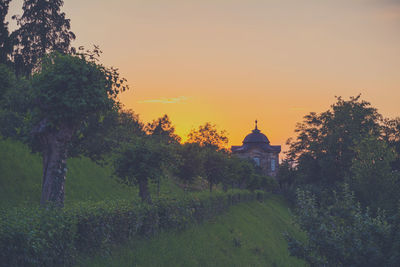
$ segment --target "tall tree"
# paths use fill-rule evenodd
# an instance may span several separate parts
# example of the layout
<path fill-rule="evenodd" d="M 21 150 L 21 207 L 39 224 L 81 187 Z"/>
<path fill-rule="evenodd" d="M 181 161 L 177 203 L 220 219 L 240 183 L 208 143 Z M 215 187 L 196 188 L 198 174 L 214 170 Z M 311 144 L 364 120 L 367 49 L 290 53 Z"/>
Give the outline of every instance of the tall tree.
<path fill-rule="evenodd" d="M 5 18 L 8 12 L 10 0 L 3 0 L 1 1 L 0 2 L 0 64 L 4 64 L 8 62 L 8 57 L 10 54 L 12 49 L 11 42 L 8 29 L 8 22 L 5 21 Z"/>
<path fill-rule="evenodd" d="M 352 97 L 347 101 L 338 96 L 337 101 L 329 110 L 320 114 L 312 113 L 304 117 L 304 121 L 298 125 L 296 130 L 297 136 L 295 140 L 288 140 L 290 147 L 288 155 L 290 160 L 297 163 L 297 168 L 304 178 L 306 183 L 316 183 L 321 182 L 325 184 L 334 184 L 341 181 L 349 174 L 352 161 L 355 156 L 354 146 L 358 140 L 360 140 L 367 135 L 372 136 L 379 136 L 381 133 L 380 121 L 382 117 L 375 108 L 371 107 L 370 103 L 357 97 Z"/>
<path fill-rule="evenodd" d="M 70 20 L 65 18 L 65 13 L 60 10 L 64 3 L 63 0 L 25 0 L 23 6 L 23 14 L 21 17 L 13 16 L 20 28 L 13 32 L 12 36 L 15 45 L 14 60 L 18 74 L 30 75 L 33 69 L 38 66 L 39 61 L 48 53 L 52 51 L 57 51 L 63 53 L 69 52 L 71 48 L 71 41 L 75 40 L 75 35 L 70 29 Z"/>
<path fill-rule="evenodd" d="M 41 70 L 32 77 L 32 100 L 30 114 L 32 129 L 34 140 L 30 143 L 43 154 L 43 176 L 41 204 L 44 205 L 52 201 L 61 207 L 64 203 L 64 187 L 67 168 L 65 163 L 69 153 L 69 146 L 75 135 L 80 133 L 79 130 L 83 124 L 88 123 L 88 119 L 94 116 L 101 117 L 107 112 L 118 107 L 116 97 L 119 92 L 127 88 L 116 70 L 107 68 L 87 59 L 84 55 L 78 56 L 65 55 L 58 53 L 53 53 L 43 59 Z"/>

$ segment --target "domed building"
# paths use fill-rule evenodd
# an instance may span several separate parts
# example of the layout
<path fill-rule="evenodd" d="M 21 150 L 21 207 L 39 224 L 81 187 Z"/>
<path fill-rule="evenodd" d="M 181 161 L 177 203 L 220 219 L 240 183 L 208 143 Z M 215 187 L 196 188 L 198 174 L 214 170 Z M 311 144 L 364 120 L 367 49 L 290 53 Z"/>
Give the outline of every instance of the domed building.
<path fill-rule="evenodd" d="M 281 151 L 281 146 L 274 146 L 270 145 L 270 142 L 266 135 L 263 134 L 257 127 L 257 119 L 255 122 L 255 129 L 249 134 L 244 138 L 242 146 L 232 146 L 231 148 L 232 154 L 234 154 L 241 158 L 249 158 L 253 160 L 257 166 L 260 166 L 264 174 L 271 176 L 276 176 L 278 171 L 279 163 L 279 154 Z"/>

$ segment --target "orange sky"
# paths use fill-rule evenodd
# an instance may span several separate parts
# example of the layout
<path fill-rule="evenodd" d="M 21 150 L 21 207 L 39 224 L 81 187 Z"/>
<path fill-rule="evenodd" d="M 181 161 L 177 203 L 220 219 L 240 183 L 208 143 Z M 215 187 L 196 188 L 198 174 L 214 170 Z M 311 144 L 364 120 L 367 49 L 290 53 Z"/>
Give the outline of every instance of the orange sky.
<path fill-rule="evenodd" d="M 338 95 L 346 97 L 360 93 L 387 117 L 400 116 L 400 0 L 315 0 L 311 1 L 285 0 L 268 1 L 254 0 L 180 0 L 157 1 L 149 0 L 65 0 L 64 11 L 71 20 L 72 29 L 77 36 L 74 46 L 98 44 L 104 52 L 102 61 L 107 65 L 115 65 L 128 80 L 132 89 L 121 96 L 122 102 L 129 108 L 140 114 L 141 119 L 148 122 L 166 113 L 170 116 L 179 135 L 184 136 L 192 129 L 208 121 L 229 132 L 230 145 L 240 145 L 244 137 L 254 126 L 254 120 L 258 119 L 260 128 L 274 145 L 283 145 L 292 134 L 296 123 L 301 121 L 302 116 L 311 111 L 321 112 L 327 109 L 335 100 L 333 96 Z M 23 0 L 13 0 L 9 14 L 19 14 Z"/>

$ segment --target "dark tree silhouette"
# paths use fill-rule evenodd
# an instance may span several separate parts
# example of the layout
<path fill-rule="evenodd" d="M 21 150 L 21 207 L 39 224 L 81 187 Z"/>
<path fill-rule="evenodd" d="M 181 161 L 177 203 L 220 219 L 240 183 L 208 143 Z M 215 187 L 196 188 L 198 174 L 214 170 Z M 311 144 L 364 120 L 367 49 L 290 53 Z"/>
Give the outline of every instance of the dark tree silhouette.
<path fill-rule="evenodd" d="M 71 43 L 75 38 L 74 33 L 70 31 L 70 20 L 65 18 L 65 14 L 59 10 L 63 5 L 63 0 L 25 0 L 23 6 L 23 14 L 21 17 L 13 16 L 20 28 L 13 32 L 11 36 L 15 45 L 14 60 L 17 74 L 30 75 L 33 69 L 38 66 L 39 61 L 48 53 L 52 51 L 57 51 L 63 53 L 69 52 L 71 48 Z"/>
<path fill-rule="evenodd" d="M 198 130 L 194 130 L 194 128 L 188 135 L 188 142 L 191 143 L 197 143 L 201 146 L 205 147 L 209 147 L 219 150 L 217 149 L 222 149 L 226 146 L 228 142 L 228 138 L 226 136 L 226 132 L 224 131 L 218 131 L 216 127 L 216 125 L 212 125 L 212 124 L 208 122 L 198 128 Z"/>
<path fill-rule="evenodd" d="M 10 0 L 4 0 L 0 1 L 0 64 L 4 64 L 8 62 L 8 58 L 12 50 L 12 47 L 8 29 L 8 22 L 5 21 L 5 18 L 8 12 Z"/>
<path fill-rule="evenodd" d="M 159 118 L 151 123 L 148 123 L 145 128 L 146 132 L 150 135 L 159 140 L 168 143 L 179 143 L 181 139 L 176 133 L 175 135 L 175 129 L 170 119 L 166 113 L 164 116 Z"/>

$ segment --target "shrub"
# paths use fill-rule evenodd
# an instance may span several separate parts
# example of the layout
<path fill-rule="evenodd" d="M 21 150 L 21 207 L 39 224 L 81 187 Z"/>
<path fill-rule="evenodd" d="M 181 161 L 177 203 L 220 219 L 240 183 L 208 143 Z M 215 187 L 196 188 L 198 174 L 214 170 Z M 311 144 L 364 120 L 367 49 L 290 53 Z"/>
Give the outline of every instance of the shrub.
<path fill-rule="evenodd" d="M 106 202 L 90 203 L 82 203 L 64 210 L 56 208 L 43 209 L 39 208 L 23 209 L 16 209 L 12 211 L 0 212 L 0 266 L 45 266 L 72 265 L 78 252 L 88 253 L 109 248 L 113 244 L 118 244 L 136 236 L 150 236 L 156 234 L 161 230 L 168 230 L 172 229 L 179 230 L 194 222 L 200 222 L 213 217 L 226 210 L 231 206 L 241 202 L 266 199 L 267 193 L 260 191 L 253 192 L 238 190 L 227 193 L 200 194 L 180 199 L 157 199 L 153 204 L 141 203 L 135 203 L 125 200 L 118 200 Z"/>

